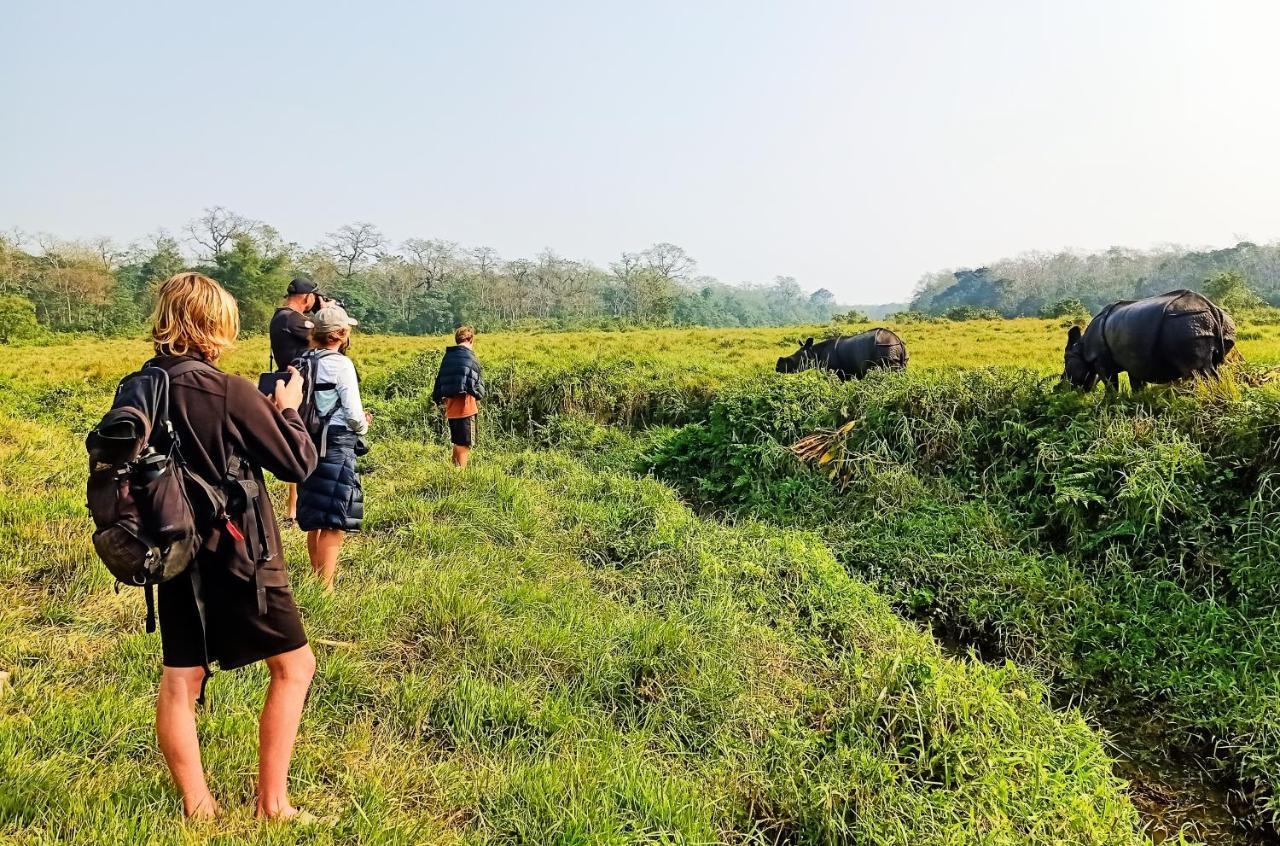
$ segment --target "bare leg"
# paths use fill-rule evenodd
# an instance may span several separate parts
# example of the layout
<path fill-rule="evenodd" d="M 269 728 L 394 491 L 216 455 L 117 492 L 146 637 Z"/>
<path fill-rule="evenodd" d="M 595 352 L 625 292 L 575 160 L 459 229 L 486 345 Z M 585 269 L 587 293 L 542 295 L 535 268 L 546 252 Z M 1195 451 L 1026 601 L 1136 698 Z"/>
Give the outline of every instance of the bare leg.
<path fill-rule="evenodd" d="M 469 458 L 469 454 L 470 448 L 456 445 L 453 448 L 451 460 L 454 465 L 462 469 L 466 468 Z"/>
<path fill-rule="evenodd" d="M 339 554 L 343 543 L 345 532 L 337 529 L 321 529 L 309 533 L 308 544 L 312 569 L 327 591 L 333 591 L 337 570 Z"/>
<path fill-rule="evenodd" d="M 307 692 L 316 668 L 315 657 L 308 645 L 266 659 L 271 678 L 260 720 L 259 731 L 260 754 L 256 816 L 271 818 L 289 818 L 297 814 L 288 799 L 288 773 L 293 749 Z"/>
<path fill-rule="evenodd" d="M 287 496 L 286 515 L 288 520 L 296 520 L 297 514 L 297 485 L 289 482 L 286 486 L 287 492 Z"/>
<path fill-rule="evenodd" d="M 219 808 L 208 788 L 202 766 L 195 717 L 195 706 L 205 672 L 201 667 L 167 667 L 163 668 L 157 701 L 156 724 L 158 742 L 173 779 L 182 796 L 184 815 L 193 818 L 211 818 L 218 814 Z"/>

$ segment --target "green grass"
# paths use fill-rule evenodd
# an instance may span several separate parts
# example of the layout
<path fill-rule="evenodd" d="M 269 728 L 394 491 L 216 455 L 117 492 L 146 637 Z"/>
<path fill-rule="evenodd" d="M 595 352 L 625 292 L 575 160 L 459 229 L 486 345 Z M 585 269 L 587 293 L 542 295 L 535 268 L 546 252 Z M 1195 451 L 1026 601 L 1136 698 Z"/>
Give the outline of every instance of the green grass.
<path fill-rule="evenodd" d="M 11 366 L 0 402 L 0 665 L 14 672 L 14 685 L 0 694 L 0 835 L 19 843 L 250 842 L 259 843 L 600 843 L 1137 844 L 1145 839 L 1099 737 L 1074 710 L 1051 708 L 1045 687 L 1028 670 L 953 658 L 836 561 L 818 536 L 746 521 L 730 526 L 693 515 L 664 484 L 610 469 L 639 448 L 615 429 L 601 433 L 583 408 L 546 416 L 534 429 L 535 442 L 617 453 L 584 461 L 559 448 L 531 449 L 516 440 L 488 440 L 465 475 L 449 469 L 434 435 L 408 415 L 385 427 L 369 459 L 367 530 L 350 541 L 337 594 L 325 596 L 305 574 L 301 535 L 286 538 L 297 594 L 320 663 L 294 766 L 298 804 L 336 818 L 336 828 L 309 833 L 259 826 L 248 818 L 255 760 L 255 720 L 265 680 L 260 668 L 216 675 L 201 729 L 213 790 L 232 813 L 220 824 L 184 829 L 154 742 L 151 707 L 159 668 L 158 639 L 142 632 L 140 595 L 116 592 L 92 553 L 82 499 L 82 430 L 105 406 L 114 377 L 133 363 L 112 345 L 84 348 L 71 376 Z M 382 422 L 415 399 L 396 395 L 386 362 L 364 364 Z"/>
<path fill-rule="evenodd" d="M 1280 570 L 1275 523 L 1279 474 L 1280 394 L 1272 389 L 1154 390 L 1137 397 L 1061 392 L 1032 372 L 1003 369 L 879 375 L 862 383 L 841 385 L 814 374 L 799 378 L 764 378 L 720 392 L 705 422 L 691 424 L 655 446 L 648 461 L 659 475 L 702 503 L 819 532 L 846 568 L 880 588 L 901 611 L 930 621 L 944 639 L 1043 670 L 1063 695 L 1083 697 L 1087 709 L 1112 721 L 1140 724 L 1248 792 L 1256 822 L 1277 823 L 1276 776 L 1280 768 Z M 852 421 L 847 431 L 832 436 L 820 466 L 802 465 L 786 449 L 801 436 Z"/>

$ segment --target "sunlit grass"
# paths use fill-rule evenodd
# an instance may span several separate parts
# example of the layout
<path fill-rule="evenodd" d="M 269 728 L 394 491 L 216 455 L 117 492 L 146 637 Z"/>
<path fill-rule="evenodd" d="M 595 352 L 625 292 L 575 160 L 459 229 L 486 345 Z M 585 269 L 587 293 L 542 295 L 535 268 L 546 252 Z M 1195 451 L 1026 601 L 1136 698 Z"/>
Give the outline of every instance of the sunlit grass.
<path fill-rule="evenodd" d="M 440 347 L 440 339 L 360 338 L 357 347 L 374 408 L 384 416 L 367 464 L 368 522 L 346 549 L 339 591 L 326 596 L 306 574 L 301 534 L 285 536 L 297 597 L 321 663 L 296 754 L 295 791 L 299 805 L 335 818 L 335 828 L 306 833 L 256 825 L 247 814 L 253 788 L 256 714 L 265 680 L 261 667 L 214 677 L 201 727 L 213 789 L 230 812 L 223 822 L 184 830 L 154 742 L 151 707 L 159 660 L 157 637 L 144 635 L 137 592 L 116 593 L 92 554 L 82 498 L 83 432 L 106 406 L 115 381 L 146 355 L 143 342 L 107 341 L 0 350 L 0 668 L 13 672 L 13 686 L 0 692 L 0 835 L 21 843 L 253 842 L 258 843 L 621 843 L 1128 844 L 1142 842 L 1135 816 L 1099 739 L 1074 710 L 1051 709 L 1045 689 L 1028 671 L 954 659 L 838 565 L 818 538 L 750 523 L 730 527 L 694 516 L 664 484 L 607 468 L 617 463 L 490 435 L 465 475 L 450 469 L 435 433 L 415 422 L 416 395 L 397 395 L 394 383 L 414 356 Z M 631 449 L 576 413 L 623 414 L 628 367 L 598 369 L 610 359 L 645 358 L 645 378 L 677 373 L 700 339 L 742 343 L 701 358 L 697 375 L 714 386 L 770 365 L 784 331 L 774 335 L 675 332 L 486 337 L 480 350 L 521 415 L 539 411 L 535 437 Z M 577 372 L 576 389 L 542 401 L 542 372 Z M 245 341 L 227 365 L 249 375 L 259 366 L 261 341 Z M 516 423 L 499 396 L 485 414 Z M 656 389 L 651 405 L 687 401 Z"/>

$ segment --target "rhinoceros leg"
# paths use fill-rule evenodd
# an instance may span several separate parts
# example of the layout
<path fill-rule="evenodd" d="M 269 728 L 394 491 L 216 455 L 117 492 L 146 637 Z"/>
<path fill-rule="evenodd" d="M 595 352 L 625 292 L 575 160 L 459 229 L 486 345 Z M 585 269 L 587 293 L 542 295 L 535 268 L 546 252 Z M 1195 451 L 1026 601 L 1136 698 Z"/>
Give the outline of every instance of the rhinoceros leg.
<path fill-rule="evenodd" d="M 1147 383 L 1140 379 L 1134 378 L 1131 374 L 1130 379 L 1130 384 L 1131 392 L 1135 393 L 1144 390 Z"/>

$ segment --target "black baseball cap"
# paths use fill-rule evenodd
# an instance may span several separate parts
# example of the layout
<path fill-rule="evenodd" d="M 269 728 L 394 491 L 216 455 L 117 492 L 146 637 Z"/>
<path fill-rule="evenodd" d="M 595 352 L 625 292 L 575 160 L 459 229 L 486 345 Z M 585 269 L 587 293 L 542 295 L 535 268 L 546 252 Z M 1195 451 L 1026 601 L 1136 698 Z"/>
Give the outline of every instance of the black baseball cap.
<path fill-rule="evenodd" d="M 287 292 L 290 295 L 317 293 L 318 286 L 309 276 L 303 275 L 299 275 L 294 277 L 288 285 Z"/>

